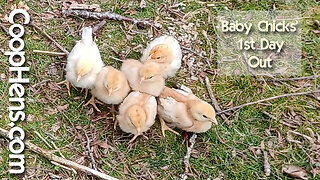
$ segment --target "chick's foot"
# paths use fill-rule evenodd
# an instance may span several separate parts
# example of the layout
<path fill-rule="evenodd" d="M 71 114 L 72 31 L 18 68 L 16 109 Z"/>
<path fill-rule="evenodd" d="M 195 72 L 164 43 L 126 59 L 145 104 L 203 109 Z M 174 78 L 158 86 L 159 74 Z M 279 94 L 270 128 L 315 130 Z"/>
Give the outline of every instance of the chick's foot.
<path fill-rule="evenodd" d="M 165 137 L 165 130 L 171 131 L 172 132 L 178 135 L 180 135 L 180 134 L 169 127 L 168 127 L 162 118 L 159 118 L 161 125 L 161 129 L 163 137 Z"/>

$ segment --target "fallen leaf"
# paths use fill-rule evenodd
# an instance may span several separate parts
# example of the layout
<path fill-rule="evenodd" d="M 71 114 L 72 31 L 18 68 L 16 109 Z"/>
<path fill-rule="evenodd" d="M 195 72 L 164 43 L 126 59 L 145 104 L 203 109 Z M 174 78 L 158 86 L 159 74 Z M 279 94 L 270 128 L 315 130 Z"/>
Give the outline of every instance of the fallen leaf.
<path fill-rule="evenodd" d="M 3 72 L 0 76 L 1 81 L 5 81 L 6 80 L 6 76 Z"/>
<path fill-rule="evenodd" d="M 51 109 L 53 108 L 46 108 L 44 109 L 46 112 L 46 114 L 51 115 L 56 114 L 58 112 L 56 108 Z"/>
<path fill-rule="evenodd" d="M 146 7 L 146 2 L 143 0 L 141 0 L 140 3 L 140 8 L 142 8 L 142 9 Z"/>
<path fill-rule="evenodd" d="M 57 109 L 59 112 L 62 111 L 66 110 L 68 108 L 69 104 L 66 104 L 62 106 L 58 106 Z"/>
<path fill-rule="evenodd" d="M 290 177 L 304 179 L 302 180 L 307 180 L 308 178 L 306 177 L 307 175 L 306 169 L 305 171 L 303 168 L 296 166 L 290 165 L 286 165 L 288 166 L 283 167 L 282 171 L 290 176 Z"/>
<path fill-rule="evenodd" d="M 310 171 L 313 175 L 314 178 L 318 173 L 320 176 L 320 167 L 317 167 L 315 168 Z"/>
<path fill-rule="evenodd" d="M 128 167 L 125 163 L 123 167 L 123 172 L 124 174 L 128 174 Z"/>
<path fill-rule="evenodd" d="M 60 123 L 56 123 L 54 124 L 53 124 L 51 128 L 53 132 L 57 132 L 59 130 L 61 126 L 60 127 Z"/>
<path fill-rule="evenodd" d="M 233 101 L 232 99 L 226 106 L 228 108 L 232 108 L 234 106 Z"/>
<path fill-rule="evenodd" d="M 109 149 L 111 146 L 105 142 L 103 141 L 97 144 L 97 145 L 105 149 Z"/>
<path fill-rule="evenodd" d="M 320 30 L 314 30 L 312 31 L 316 34 L 320 34 Z"/>
<path fill-rule="evenodd" d="M 35 116 L 31 114 L 30 113 L 27 117 L 27 121 L 30 122 L 32 122 L 34 120 Z"/>

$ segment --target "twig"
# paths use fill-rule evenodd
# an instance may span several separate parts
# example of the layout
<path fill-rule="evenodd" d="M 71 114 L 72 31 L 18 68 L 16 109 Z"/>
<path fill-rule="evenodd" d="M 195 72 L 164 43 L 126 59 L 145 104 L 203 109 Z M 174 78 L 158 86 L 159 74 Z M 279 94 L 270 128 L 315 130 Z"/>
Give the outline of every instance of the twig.
<path fill-rule="evenodd" d="M 264 171 L 266 176 L 270 176 L 271 171 L 269 162 L 268 161 L 268 154 L 266 150 L 265 149 L 264 141 L 261 142 L 261 147 L 263 151 L 264 167 Z"/>
<path fill-rule="evenodd" d="M 118 58 L 112 56 L 108 56 L 111 58 L 118 61 L 123 62 L 126 60 L 122 60 Z"/>
<path fill-rule="evenodd" d="M 69 54 L 69 52 L 58 43 L 50 36 L 40 28 L 36 25 L 32 23 L 30 25 L 32 26 L 39 31 L 44 35 L 51 41 L 62 51 L 67 54 Z"/>
<path fill-rule="evenodd" d="M 313 79 L 318 79 L 316 78 L 320 77 L 319 75 L 315 75 L 311 76 L 300 77 L 290 78 L 281 78 L 265 79 L 258 79 L 256 80 L 260 82 L 263 81 L 296 81 L 300 80 Z"/>
<path fill-rule="evenodd" d="M 34 53 L 38 53 L 43 54 L 57 56 L 66 56 L 69 54 L 62 52 L 55 52 L 47 51 L 37 50 L 33 50 Z"/>
<path fill-rule="evenodd" d="M 205 82 L 209 95 L 213 105 L 217 112 L 218 113 L 222 111 L 216 99 L 212 90 L 212 88 L 208 77 L 206 75 L 205 80 Z M 219 116 L 225 121 L 223 122 L 228 122 L 228 119 L 225 114 L 219 114 Z"/>
<path fill-rule="evenodd" d="M 38 134 L 38 132 L 34 130 L 34 132 L 46 145 L 51 149 L 53 149 L 51 145 L 47 142 L 47 140 L 43 138 L 40 134 L 39 132 Z"/>
<path fill-rule="evenodd" d="M 60 164 L 54 161 L 50 161 L 52 164 L 60 167 L 66 169 L 70 171 L 72 171 L 72 169 L 63 165 Z M 75 171 L 74 169 L 73 173 Z M 75 174 L 77 174 L 76 172 Z"/>
<path fill-rule="evenodd" d="M 93 34 L 96 34 L 97 31 L 103 27 L 106 23 L 106 22 L 107 21 L 103 20 L 101 21 L 95 25 L 92 29 Z"/>
<path fill-rule="evenodd" d="M 65 158 L 65 157 L 61 152 L 60 150 L 52 140 L 51 143 L 56 151 L 58 151 L 58 153 L 59 153 L 61 157 Z M 76 169 L 71 168 L 69 169 L 75 174 L 76 174 L 78 173 L 74 170 Z M 59 166 L 59 165 L 58 164 L 58 166 Z"/>
<path fill-rule="evenodd" d="M 320 90 L 316 90 L 314 91 L 310 91 L 297 93 L 285 94 L 277 96 L 275 96 L 263 99 L 253 102 L 246 103 L 241 105 L 237 106 L 221 111 L 216 114 L 220 115 L 219 114 L 234 110 L 247 106 L 259 103 L 266 101 L 267 101 L 279 98 L 286 97 L 294 96 L 305 95 L 309 94 L 316 93 L 320 92 Z"/>
<path fill-rule="evenodd" d="M 191 146 L 187 147 L 187 153 L 184 157 L 184 159 L 185 169 L 184 174 L 180 175 L 180 180 L 186 180 L 188 176 L 187 174 L 188 174 L 190 166 L 190 157 L 192 152 L 193 146 L 194 148 L 195 141 L 197 137 L 197 134 L 195 133 L 193 133 L 192 137 L 190 139 L 190 145 Z"/>
<path fill-rule="evenodd" d="M 88 151 L 92 164 L 93 169 L 97 170 L 96 165 L 96 163 L 90 146 L 91 141 L 88 136 L 86 132 L 84 131 L 86 130 L 83 130 L 85 134 L 87 141 L 87 147 Z"/>
<path fill-rule="evenodd" d="M 207 58 L 202 55 L 202 54 L 195 51 L 190 48 L 188 48 L 181 46 L 181 49 L 183 49 L 192 53 L 193 54 L 198 56 L 202 58 Z"/>
<path fill-rule="evenodd" d="M 101 20 L 104 19 L 116 20 L 121 21 L 127 21 L 136 24 L 141 27 L 154 27 L 158 29 L 161 27 L 160 24 L 144 20 L 128 17 L 124 16 L 111 12 L 91 12 L 84 10 L 62 10 L 62 14 L 65 16 L 79 16 L 83 18 L 89 18 Z"/>
<path fill-rule="evenodd" d="M 80 171 L 84 172 L 88 174 L 91 174 L 102 179 L 111 180 L 116 180 L 118 179 L 108 175 L 107 175 L 98 171 L 82 165 L 66 159 L 55 155 L 50 152 L 39 147 L 35 145 L 28 140 L 26 140 L 25 143 L 26 147 L 32 151 L 38 154 L 43 156 L 51 161 L 54 161 L 60 164 L 64 165 L 68 167 L 71 167 Z M 0 136 L 5 138 L 9 139 L 9 133 L 7 130 L 0 128 Z"/>
<path fill-rule="evenodd" d="M 0 25 L 0 26 L 2 30 L 6 33 L 7 36 L 10 36 L 9 32 L 3 24 L 2 26 L 2 21 Z"/>

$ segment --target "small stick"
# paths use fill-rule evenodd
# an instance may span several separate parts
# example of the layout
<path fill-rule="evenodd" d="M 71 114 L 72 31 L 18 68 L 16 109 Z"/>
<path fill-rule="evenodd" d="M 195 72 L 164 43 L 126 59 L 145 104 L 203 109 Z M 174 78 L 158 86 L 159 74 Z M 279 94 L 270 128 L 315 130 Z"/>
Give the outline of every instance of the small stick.
<path fill-rule="evenodd" d="M 230 108 L 219 112 L 216 114 L 218 115 L 222 113 L 223 113 L 234 110 L 247 106 L 259 103 L 266 101 L 267 101 L 279 98 L 286 97 L 294 96 L 305 95 L 309 94 L 316 93 L 320 92 L 320 90 L 316 90 L 314 91 L 310 91 L 297 93 L 285 94 L 277 96 L 275 96 L 263 99 L 253 102 L 246 103 L 241 105 Z"/>
<path fill-rule="evenodd" d="M 79 16 L 83 18 L 90 18 L 99 20 L 106 19 L 122 21 L 127 21 L 136 24 L 141 27 L 154 27 L 158 29 L 160 28 L 160 24 L 159 24 L 152 22 L 124 16 L 111 12 L 92 12 L 84 10 L 62 10 L 62 14 L 65 16 Z"/>
<path fill-rule="evenodd" d="M 50 152 L 39 147 L 35 145 L 28 140 L 26 140 L 25 143 L 26 147 L 30 150 L 40 155 L 41 155 L 51 161 L 54 161 L 60 164 L 64 165 L 68 167 L 71 167 L 80 171 L 84 172 L 88 174 L 91 174 L 102 179 L 109 180 L 118 180 L 118 179 L 100 172 L 98 171 L 82 165 L 69 160 L 55 155 Z M 9 133 L 7 130 L 0 128 L 0 136 L 5 138 L 9 139 Z"/>
<path fill-rule="evenodd" d="M 103 20 L 101 21 L 92 28 L 92 30 L 93 34 L 94 34 L 106 24 L 106 22 L 107 21 Z"/>
<path fill-rule="evenodd" d="M 39 132 L 38 134 L 38 132 L 34 130 L 34 132 L 46 145 L 51 149 L 53 149 L 51 145 L 47 142 L 47 140 L 43 138 L 40 134 Z"/>
<path fill-rule="evenodd" d="M 29 24 L 39 31 L 44 35 L 51 41 L 62 51 L 67 54 L 69 54 L 69 52 L 58 43 L 50 36 L 40 28 L 34 24 L 33 23 Z"/>
<path fill-rule="evenodd" d="M 60 148 L 59 149 L 53 141 L 51 141 L 51 143 L 55 149 L 57 152 L 58 150 L 58 154 L 59 153 L 61 157 L 65 158 L 65 156 L 61 153 Z M 72 170 L 74 174 L 77 174 L 76 170 L 72 168 L 69 169 Z M 58 164 L 58 166 L 59 166 L 59 165 Z M 61 166 L 62 166 L 62 165 L 61 164 Z"/>
<path fill-rule="evenodd" d="M 216 99 L 212 90 L 212 88 L 210 84 L 209 78 L 206 75 L 205 80 L 205 82 L 209 95 L 211 99 L 212 103 L 214 106 L 217 112 L 218 113 L 222 111 Z M 226 122 L 228 122 L 228 119 L 225 114 L 219 114 L 220 117 Z"/>
<path fill-rule="evenodd" d="M 195 51 L 190 48 L 188 48 L 181 46 L 181 49 L 183 49 L 192 53 L 193 54 L 198 56 L 202 58 L 206 58 L 202 55 L 200 55 L 202 54 Z"/>
<path fill-rule="evenodd" d="M 55 52 L 47 51 L 37 50 L 33 50 L 34 53 L 38 53 L 43 54 L 57 56 L 66 56 L 69 54 L 62 52 Z"/>
<path fill-rule="evenodd" d="M 316 78 L 320 77 L 319 75 L 315 75 L 311 76 L 300 77 L 290 78 L 281 78 L 265 79 L 258 79 L 256 80 L 260 82 L 263 81 L 261 82 L 268 81 L 296 81 L 300 80 L 313 79 L 318 79 Z"/>
<path fill-rule="evenodd" d="M 193 146 L 194 148 L 195 141 L 197 137 L 197 134 L 195 133 L 193 133 L 192 137 L 190 139 L 190 145 L 191 146 L 187 147 L 187 154 L 184 156 L 184 160 L 185 168 L 184 174 L 180 175 L 180 180 L 186 180 L 188 176 L 187 173 L 189 172 L 190 164 L 190 157 L 192 152 Z"/>
<path fill-rule="evenodd" d="M 9 31 L 5 28 L 6 27 L 2 25 L 2 21 L 0 25 L 0 26 L 4 32 L 5 32 L 7 36 L 10 36 Z"/>
<path fill-rule="evenodd" d="M 264 165 L 264 171 L 266 176 L 270 176 L 271 171 L 270 169 L 270 165 L 268 161 L 268 154 L 266 150 L 265 149 L 264 141 L 261 142 L 261 147 L 263 151 Z"/>
<path fill-rule="evenodd" d="M 96 165 L 96 163 L 91 149 L 90 146 L 91 141 L 88 136 L 86 132 L 84 131 L 86 130 L 83 130 L 85 134 L 87 141 L 87 147 L 89 155 L 91 159 L 93 169 L 97 170 Z"/>
<path fill-rule="evenodd" d="M 73 170 L 74 173 L 77 174 L 75 170 L 60 164 L 54 161 L 49 161 L 54 165 L 56 165 L 60 167 L 68 170 L 71 171 Z"/>
<path fill-rule="evenodd" d="M 122 60 L 118 58 L 112 56 L 108 56 L 111 58 L 118 61 L 123 62 L 126 60 Z"/>

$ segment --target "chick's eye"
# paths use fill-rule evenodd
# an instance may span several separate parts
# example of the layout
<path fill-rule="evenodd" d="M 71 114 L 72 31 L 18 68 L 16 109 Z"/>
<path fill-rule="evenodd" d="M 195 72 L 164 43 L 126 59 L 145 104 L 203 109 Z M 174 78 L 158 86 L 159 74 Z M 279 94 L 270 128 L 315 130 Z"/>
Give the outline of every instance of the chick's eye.
<path fill-rule="evenodd" d="M 208 117 L 206 115 L 202 115 L 202 117 L 207 119 Z"/>
<path fill-rule="evenodd" d="M 160 59 L 162 57 L 159 56 L 155 59 Z"/>

